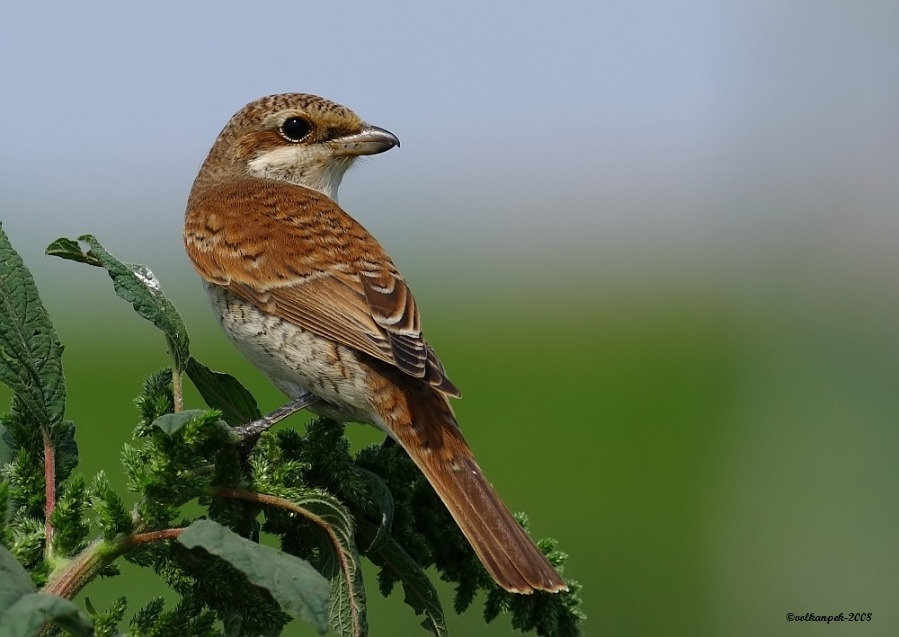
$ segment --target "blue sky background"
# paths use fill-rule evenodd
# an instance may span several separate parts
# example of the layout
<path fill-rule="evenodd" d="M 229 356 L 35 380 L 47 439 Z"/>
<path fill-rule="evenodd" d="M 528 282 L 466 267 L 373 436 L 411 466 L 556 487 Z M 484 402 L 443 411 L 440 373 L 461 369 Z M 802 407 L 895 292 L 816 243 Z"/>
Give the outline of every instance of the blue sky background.
<path fill-rule="evenodd" d="M 155 266 L 161 276 L 173 277 L 185 267 L 178 240 L 184 201 L 199 163 L 231 113 L 261 94 L 286 91 L 315 92 L 340 102 L 400 136 L 402 148 L 370 161 L 347 176 L 341 196 L 343 205 L 374 231 L 402 266 L 422 260 L 438 268 L 461 268 L 486 259 L 521 261 L 531 269 L 602 270 L 607 260 L 690 262 L 705 272 L 717 272 L 740 251 L 835 248 L 856 258 L 893 261 L 896 230 L 899 82 L 899 6 L 891 2 L 520 2 L 388 3 L 206 2 L 6 4 L 0 22 L 0 64 L 4 101 L 0 130 L 3 221 L 24 252 L 56 235 L 96 232 L 119 253 L 150 262 L 163 251 L 173 263 Z"/>

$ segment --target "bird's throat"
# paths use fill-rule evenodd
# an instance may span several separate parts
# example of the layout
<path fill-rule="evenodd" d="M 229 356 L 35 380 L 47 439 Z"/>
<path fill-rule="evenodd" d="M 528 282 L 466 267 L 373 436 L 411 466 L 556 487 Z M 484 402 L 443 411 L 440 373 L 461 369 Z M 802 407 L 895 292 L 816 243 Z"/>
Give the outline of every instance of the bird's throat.
<path fill-rule="evenodd" d="M 248 173 L 256 177 L 281 181 L 318 191 L 336 201 L 339 186 L 345 173 L 352 163 L 354 158 L 349 156 L 333 156 L 322 153 L 312 153 L 308 147 L 296 146 L 287 146 L 264 152 L 249 161 L 247 167 Z"/>

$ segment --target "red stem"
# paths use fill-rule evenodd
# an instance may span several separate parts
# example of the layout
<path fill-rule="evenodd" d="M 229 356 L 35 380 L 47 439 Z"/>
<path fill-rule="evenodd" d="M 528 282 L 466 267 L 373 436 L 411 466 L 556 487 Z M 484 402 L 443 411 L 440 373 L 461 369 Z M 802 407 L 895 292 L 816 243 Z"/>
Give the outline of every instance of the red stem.
<path fill-rule="evenodd" d="M 44 452 L 45 488 L 45 545 L 48 553 L 52 550 L 53 530 L 51 522 L 51 517 L 56 505 L 55 462 L 55 449 L 51 438 L 48 432 L 43 432 Z"/>
<path fill-rule="evenodd" d="M 323 518 L 309 510 L 281 497 L 241 489 L 221 488 L 216 491 L 216 496 L 237 499 L 277 507 L 300 515 L 314 523 L 324 530 L 333 546 L 345 578 L 350 586 L 352 581 L 352 568 L 338 537 L 329 523 Z M 360 612 L 355 597 L 350 595 L 350 610 L 355 634 L 360 633 Z"/>
<path fill-rule="evenodd" d="M 45 585 L 41 592 L 57 595 L 71 600 L 91 579 L 100 568 L 109 563 L 128 550 L 145 543 L 174 539 L 182 532 L 184 528 L 170 528 L 161 530 L 142 533 L 129 537 L 116 545 L 111 547 L 102 540 L 98 540 L 79 554 L 68 567 Z"/>
<path fill-rule="evenodd" d="M 142 533 L 132 536 L 124 543 L 122 548 L 126 550 L 145 543 L 168 540 L 177 538 L 183 532 L 184 528 L 170 528 L 161 530 Z"/>

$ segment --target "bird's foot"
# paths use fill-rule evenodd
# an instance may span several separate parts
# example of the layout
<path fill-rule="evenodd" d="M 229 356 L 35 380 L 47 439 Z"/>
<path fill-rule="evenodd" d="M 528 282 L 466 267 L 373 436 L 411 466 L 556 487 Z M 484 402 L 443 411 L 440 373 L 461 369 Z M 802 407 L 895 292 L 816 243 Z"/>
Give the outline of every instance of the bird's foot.
<path fill-rule="evenodd" d="M 304 409 L 319 399 L 309 392 L 305 392 L 285 405 L 256 420 L 236 428 L 232 430 L 239 440 L 242 447 L 248 452 L 255 444 L 263 433 L 285 418 Z"/>

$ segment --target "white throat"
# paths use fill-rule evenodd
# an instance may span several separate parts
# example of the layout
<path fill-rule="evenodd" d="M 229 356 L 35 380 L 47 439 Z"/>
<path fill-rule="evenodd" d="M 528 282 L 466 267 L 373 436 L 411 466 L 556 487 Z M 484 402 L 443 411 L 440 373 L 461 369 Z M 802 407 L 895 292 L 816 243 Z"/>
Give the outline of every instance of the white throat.
<path fill-rule="evenodd" d="M 311 146 L 293 145 L 278 148 L 261 154 L 249 161 L 247 165 L 249 174 L 258 177 L 283 181 L 318 191 L 337 202 L 337 191 L 345 173 L 355 158 L 350 156 L 336 157 L 326 152 L 317 152 Z"/>

